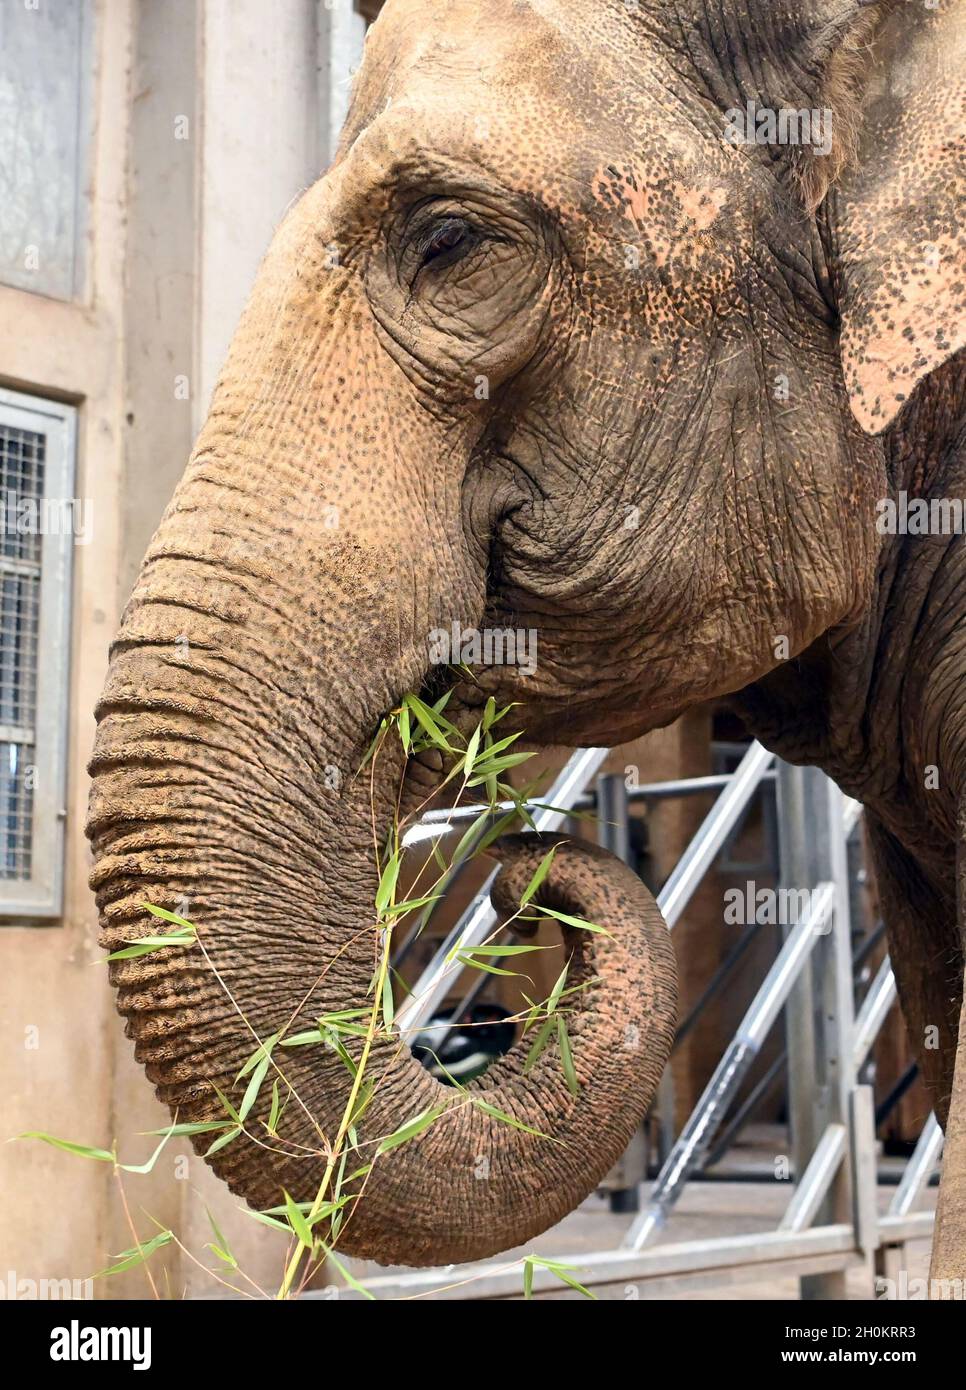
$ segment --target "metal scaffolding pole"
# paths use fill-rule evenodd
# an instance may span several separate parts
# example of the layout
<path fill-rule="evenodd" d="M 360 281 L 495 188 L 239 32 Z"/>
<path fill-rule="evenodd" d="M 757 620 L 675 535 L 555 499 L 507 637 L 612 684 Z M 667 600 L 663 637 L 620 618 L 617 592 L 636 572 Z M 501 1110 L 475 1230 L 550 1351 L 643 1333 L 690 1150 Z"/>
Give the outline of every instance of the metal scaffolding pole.
<path fill-rule="evenodd" d="M 819 770 L 782 764 L 778 768 L 778 803 L 781 886 L 786 892 L 801 890 L 826 879 L 835 888 L 831 930 L 819 938 L 808 969 L 803 971 L 790 996 L 786 1013 L 786 1034 L 789 1057 L 789 1091 L 794 1171 L 804 1176 L 822 1137 L 832 1125 L 851 1126 L 849 1094 L 855 1084 L 849 888 L 844 798 L 838 788 Z M 850 1166 L 843 1164 L 838 1166 L 814 1215 L 822 1224 L 853 1219 Z M 802 1299 L 839 1299 L 845 1297 L 845 1271 L 802 1278 Z"/>
<path fill-rule="evenodd" d="M 810 911 L 791 931 L 756 996 L 656 1180 L 648 1205 L 630 1228 L 623 1243 L 626 1248 L 640 1250 L 658 1235 L 691 1173 L 703 1159 L 738 1088 L 759 1051 L 786 998 L 821 937 L 819 932 L 831 909 L 835 895 L 833 884 L 820 884 L 814 894 Z"/>
<path fill-rule="evenodd" d="M 772 766 L 774 756 L 756 741 L 751 744 L 694 836 L 658 895 L 657 904 L 669 928 L 673 930 L 708 870 Z M 660 1156 L 665 1161 L 673 1149 L 675 1137 L 675 1097 L 672 1067 L 669 1063 L 665 1068 L 657 1093 L 656 1104 L 659 1122 Z"/>

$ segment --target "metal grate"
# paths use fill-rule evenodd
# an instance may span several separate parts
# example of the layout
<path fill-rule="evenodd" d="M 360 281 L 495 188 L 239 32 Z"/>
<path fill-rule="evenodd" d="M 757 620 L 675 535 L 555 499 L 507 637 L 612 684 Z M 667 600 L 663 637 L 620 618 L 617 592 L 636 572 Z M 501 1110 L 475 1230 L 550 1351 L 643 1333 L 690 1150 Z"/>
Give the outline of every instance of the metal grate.
<path fill-rule="evenodd" d="M 46 435 L 1 423 L 0 434 L 0 631 L 0 879 L 28 881 L 31 875 L 32 828 L 39 619 L 40 615 L 42 527 L 38 524 L 44 496 Z"/>

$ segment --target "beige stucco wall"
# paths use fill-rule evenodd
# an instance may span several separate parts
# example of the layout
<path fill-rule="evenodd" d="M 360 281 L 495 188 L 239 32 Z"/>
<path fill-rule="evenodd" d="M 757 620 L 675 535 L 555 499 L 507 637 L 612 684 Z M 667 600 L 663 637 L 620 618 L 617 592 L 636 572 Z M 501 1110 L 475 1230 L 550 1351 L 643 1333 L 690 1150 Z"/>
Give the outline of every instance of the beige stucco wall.
<path fill-rule="evenodd" d="M 164 0 L 98 0 L 93 44 L 94 76 L 85 293 L 71 304 L 0 286 L 0 384 L 78 405 L 77 495 L 92 500 L 95 539 L 74 551 L 64 918 L 52 926 L 0 925 L 0 1141 L 26 1130 L 45 1130 L 84 1144 L 109 1147 L 116 1137 L 124 1161 L 143 1162 L 155 1141 L 138 1135 L 168 1120 L 132 1057 L 99 957 L 83 827 L 94 707 L 102 684 L 110 640 L 153 529 L 180 475 L 257 264 L 286 205 L 319 171 L 325 120 L 316 121 L 319 53 L 314 0 Z M 0 1288 L 11 1270 L 21 1279 L 85 1279 L 133 1242 L 110 1165 L 85 1161 L 35 1142 L 0 1143 Z M 129 1209 L 142 1239 L 155 1231 L 147 1214 L 176 1232 L 209 1266 L 207 1203 L 248 1271 L 271 1286 L 279 1264 L 278 1240 L 239 1211 L 236 1202 L 183 1143 L 171 1144 L 150 1176 L 125 1178 Z M 214 1287 L 201 1269 L 172 1246 L 150 1264 L 159 1288 L 176 1296 Z M 95 1286 L 95 1295 L 139 1297 L 151 1294 L 143 1270 Z"/>
<path fill-rule="evenodd" d="M 86 286 L 83 302 L 67 304 L 0 287 L 0 370 L 4 384 L 43 395 L 61 396 L 78 403 L 77 494 L 91 500 L 95 538 L 74 551 L 64 920 L 57 925 L 0 928 L 0 1052 L 4 1080 L 0 1092 L 0 1131 L 5 1139 L 25 1129 L 41 1129 L 90 1144 L 109 1143 L 122 1113 L 140 1129 L 157 1123 L 156 1105 L 129 1073 L 117 1047 L 115 1022 L 102 966 L 98 966 L 91 902 L 86 886 L 88 855 L 82 829 L 86 791 L 85 763 L 93 730 L 92 711 L 103 676 L 107 646 L 118 615 L 118 580 L 125 544 L 118 504 L 123 485 L 125 392 L 123 339 L 127 153 L 126 111 L 129 79 L 130 13 L 126 4 L 106 5 L 98 18 Z M 0 1275 L 14 1269 L 20 1278 L 83 1278 L 104 1265 L 109 1250 L 122 1248 L 113 1229 L 108 1166 L 85 1162 L 32 1142 L 0 1145 Z M 151 1193 L 161 1220 L 171 1211 L 172 1193 Z M 27 1046 L 33 1028 L 38 1046 Z"/>

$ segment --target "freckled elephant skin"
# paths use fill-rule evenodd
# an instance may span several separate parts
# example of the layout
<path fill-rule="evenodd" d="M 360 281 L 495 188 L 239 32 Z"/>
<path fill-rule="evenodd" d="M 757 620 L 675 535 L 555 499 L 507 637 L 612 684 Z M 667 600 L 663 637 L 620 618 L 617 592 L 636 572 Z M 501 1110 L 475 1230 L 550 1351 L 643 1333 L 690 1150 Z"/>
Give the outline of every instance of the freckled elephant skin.
<path fill-rule="evenodd" d="M 960 1024 L 964 934 L 956 903 L 966 821 L 966 551 L 957 534 L 900 534 L 880 526 L 883 500 L 966 498 L 965 0 L 936 7 L 844 0 L 570 0 L 389 0 L 370 34 L 335 164 L 287 213 L 265 258 L 187 470 L 151 544 L 115 644 L 98 718 L 89 824 L 104 945 L 146 932 L 145 899 L 191 915 L 217 978 L 197 950 L 119 963 L 111 975 L 140 1061 L 181 1121 L 220 1118 L 218 1099 L 261 1037 L 363 1002 L 374 964 L 374 843 L 383 843 L 404 769 L 399 749 L 382 754 L 373 790 L 355 773 L 380 721 L 408 691 L 441 689 L 440 631 L 511 629 L 534 635 L 534 664 L 483 663 L 455 691 L 451 709 L 465 730 L 489 694 L 539 743 L 612 745 L 668 723 L 701 700 L 729 697 L 756 735 L 790 760 L 820 765 L 866 805 L 893 961 L 911 1034 L 948 1134 L 935 1269 L 966 1278 L 966 1029 Z M 486 1077 L 503 1108 L 562 1142 L 538 1141 L 465 1106 L 379 1163 L 339 1242 L 381 1260 L 454 1261 L 501 1248 L 546 1227 L 590 1190 L 639 1119 L 667 1050 L 673 962 L 650 900 L 619 865 L 576 847 L 561 852 L 550 890 L 613 928 L 616 939 L 571 940 L 602 980 L 574 999 L 573 1033 L 581 1096 L 572 1098 L 554 1053 L 523 1077 L 520 1047 Z M 331 1136 L 345 1108 L 348 1076 L 338 1060 L 309 1047 L 285 1052 L 284 1070 L 298 1091 L 281 1123 L 283 1153 L 240 1139 L 213 1157 L 214 1169 L 255 1205 L 310 1194 L 321 1167 L 308 1116 Z M 365 1139 L 388 1133 L 441 1095 L 436 1082 L 388 1042 L 375 1050 L 381 1086 L 362 1122 Z M 831 147 L 729 141 L 724 129 L 748 109 L 832 111 Z M 425 796 L 430 769 L 408 772 L 403 811 Z M 504 880 L 518 889 L 536 848 L 519 848 Z M 616 1047 L 623 1017 L 642 1031 Z"/>

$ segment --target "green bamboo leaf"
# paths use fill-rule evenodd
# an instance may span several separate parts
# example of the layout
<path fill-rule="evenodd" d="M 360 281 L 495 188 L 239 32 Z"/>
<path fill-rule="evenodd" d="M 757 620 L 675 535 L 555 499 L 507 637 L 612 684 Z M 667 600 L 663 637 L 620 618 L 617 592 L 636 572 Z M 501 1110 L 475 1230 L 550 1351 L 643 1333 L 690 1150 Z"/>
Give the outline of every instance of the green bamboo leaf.
<path fill-rule="evenodd" d="M 168 1135 L 175 1137 L 190 1136 L 203 1133 L 219 1131 L 231 1127 L 231 1121 L 215 1121 L 209 1122 L 180 1123 L 164 1128 L 143 1132 L 148 1136 Z"/>
<path fill-rule="evenodd" d="M 287 1192 L 283 1190 L 286 1212 L 291 1228 L 302 1246 L 311 1249 L 314 1243 L 314 1239 L 309 1224 L 299 1207 Z"/>
<path fill-rule="evenodd" d="M 234 1121 L 236 1125 L 241 1125 L 241 1121 L 237 1111 L 232 1103 L 229 1099 L 217 1086 L 213 1084 L 213 1088 L 227 1114 Z"/>
<path fill-rule="evenodd" d="M 295 1034 L 281 1040 L 280 1047 L 296 1047 L 326 1043 L 331 1046 L 331 1038 L 326 1035 L 343 1033 L 352 1036 L 365 1037 L 369 1029 L 348 1020 L 369 1016 L 370 1009 L 353 1009 L 321 1016 L 317 1028 Z"/>
<path fill-rule="evenodd" d="M 563 1070 L 568 1088 L 574 1096 L 579 1095 L 580 1085 L 575 1071 L 569 1037 L 564 1018 L 558 1015 L 557 1020 L 557 1032 Z"/>
<path fill-rule="evenodd" d="M 533 897 L 537 890 L 545 880 L 555 858 L 557 846 L 554 846 L 544 855 L 532 876 L 520 899 L 520 907 L 525 906 Z"/>
<path fill-rule="evenodd" d="M 484 764 L 480 774 L 468 780 L 467 787 L 477 786 L 496 778 L 498 774 L 519 765 L 535 756 L 535 752 L 528 752 L 524 753 L 510 754 L 495 759 Z"/>
<path fill-rule="evenodd" d="M 447 873 L 449 867 L 441 852 L 440 838 L 434 838 L 431 842 L 431 853 L 435 863 L 440 871 L 441 876 Z"/>
<path fill-rule="evenodd" d="M 522 995 L 529 1008 L 527 1015 L 523 1023 L 522 1036 L 525 1036 L 532 1026 L 537 1022 L 541 1015 L 541 1006 L 537 1005 L 526 993 L 521 990 Z"/>
<path fill-rule="evenodd" d="M 453 688 L 451 688 L 431 706 L 421 701 L 415 696 L 411 696 L 410 699 L 421 705 L 427 715 L 431 715 L 440 728 L 462 742 L 462 736 L 457 726 L 446 717 L 443 712 L 453 694 Z"/>
<path fill-rule="evenodd" d="M 554 1018 L 547 1018 L 543 1023 L 527 1055 L 523 1069 L 525 1074 L 530 1071 L 545 1049 L 554 1030 Z"/>
<path fill-rule="evenodd" d="M 295 1204 L 300 1212 L 307 1217 L 314 1211 L 313 1224 L 328 1219 L 334 1212 L 354 1199 L 350 1193 L 336 1201 L 325 1202 L 317 1210 L 313 1201 L 300 1202 Z M 284 1216 L 289 1209 L 284 1204 L 263 1210 L 261 1214 L 267 1216 Z M 284 1223 L 281 1228 L 287 1230 L 291 1229 Z"/>
<path fill-rule="evenodd" d="M 403 748 L 408 755 L 412 746 L 410 712 L 408 707 L 404 705 L 400 711 L 398 719 L 398 728 Z"/>
<path fill-rule="evenodd" d="M 380 722 L 375 735 L 370 743 L 361 763 L 360 764 L 357 775 L 363 771 L 375 752 L 385 734 L 389 721 L 384 717 Z"/>
<path fill-rule="evenodd" d="M 403 1124 L 392 1133 L 381 1140 L 376 1150 L 377 1157 L 411 1140 L 430 1126 L 448 1107 L 444 1105 L 439 1105 L 422 1112 Z"/>
<path fill-rule="evenodd" d="M 163 1230 L 150 1239 L 119 1254 L 116 1258 L 117 1262 L 93 1277 L 100 1278 L 120 1273 L 144 1263 L 159 1249 L 169 1244 L 175 1238 L 170 1230 Z"/>
<path fill-rule="evenodd" d="M 222 1135 L 211 1144 L 204 1155 L 205 1158 L 210 1157 L 225 1147 L 243 1132 L 241 1126 L 235 1126 Z"/>
<path fill-rule="evenodd" d="M 343 1150 L 334 1183 L 334 1197 L 339 1200 L 342 1195 L 342 1187 L 345 1175 L 345 1171 L 348 1159 L 348 1152 Z"/>
<path fill-rule="evenodd" d="M 521 702 L 514 701 L 497 712 L 495 702 L 491 695 L 487 701 L 483 718 L 484 730 L 487 731 L 506 716 L 512 709 L 519 706 Z"/>
<path fill-rule="evenodd" d="M 500 816 L 486 831 L 479 841 L 475 850 L 476 854 L 484 853 L 494 841 L 500 837 L 517 817 L 518 813 L 515 809 Z"/>
<path fill-rule="evenodd" d="M 483 771 L 483 765 L 486 760 L 493 758 L 510 746 L 522 736 L 522 730 L 495 742 L 489 742 L 475 762 L 478 771 Z"/>
<path fill-rule="evenodd" d="M 402 852 L 397 848 L 391 854 L 382 871 L 375 899 L 376 913 L 381 917 L 392 902 L 399 874 L 402 857 Z"/>
<path fill-rule="evenodd" d="M 392 917 L 393 922 L 407 913 L 440 900 L 442 896 L 441 894 L 431 894 L 426 896 L 393 904 L 387 915 Z"/>
<path fill-rule="evenodd" d="M 349 1074 L 354 1080 L 358 1069 L 357 1065 L 342 1042 L 334 1032 L 328 1032 L 325 1037 L 325 1042 L 339 1057 Z"/>
<path fill-rule="evenodd" d="M 582 919 L 539 904 L 535 904 L 536 911 L 541 914 L 549 916 L 571 927 L 608 936 L 613 936 L 607 929 Z"/>
<path fill-rule="evenodd" d="M 350 1118 L 353 1128 L 358 1125 L 375 1092 L 375 1079 L 368 1079 L 362 1083 L 355 1099 Z M 353 1141 L 354 1147 L 358 1147 L 357 1143 Z"/>
<path fill-rule="evenodd" d="M 558 949 L 556 945 L 549 946 L 543 945 L 480 945 L 468 949 L 470 954 L 485 956 L 499 957 L 530 953 L 537 951 L 553 950 Z"/>
<path fill-rule="evenodd" d="M 68 1141 L 59 1139 L 45 1132 L 29 1131 L 14 1137 L 21 1140 L 31 1139 L 40 1141 L 63 1151 L 94 1160 L 115 1163 L 116 1159 L 115 1153 L 107 1150 L 87 1146 Z"/>
<path fill-rule="evenodd" d="M 469 952 L 458 952 L 456 958 L 465 967 L 482 971 L 493 975 L 505 977 L 519 977 L 520 972 L 506 970 L 489 964 L 481 960 L 476 960 Z M 521 978 L 531 978 L 525 975 Z"/>
<path fill-rule="evenodd" d="M 246 1207 L 247 1208 L 239 1208 L 248 1216 L 262 1224 L 274 1229 L 282 1231 L 287 1236 L 291 1236 L 291 1228 L 287 1222 L 282 1221 L 263 1212 L 253 1210 Z"/>
<path fill-rule="evenodd" d="M 458 737 L 458 730 L 437 711 L 433 710 L 415 695 L 406 695 L 403 702 L 409 708 L 431 743 L 436 747 L 452 755 L 455 751 L 447 741 L 446 732 Z"/>
<path fill-rule="evenodd" d="M 477 725 L 468 742 L 462 766 L 465 777 L 469 777 L 474 769 L 474 764 L 479 748 L 482 731 L 481 725 Z"/>
<path fill-rule="evenodd" d="M 564 966 L 553 987 L 547 1001 L 547 1013 L 552 1015 L 557 1008 L 564 991 L 564 988 L 569 969 L 569 962 Z"/>
<path fill-rule="evenodd" d="M 142 1165 L 117 1164 L 118 1168 L 126 1172 L 137 1175 L 145 1175 L 151 1172 L 158 1158 L 172 1135 L 174 1126 L 170 1126 L 164 1133 L 151 1157 Z"/>
<path fill-rule="evenodd" d="M 536 823 L 528 807 L 526 798 L 513 798 L 517 813 L 527 827 L 532 831 L 536 832 L 537 828 Z"/>
<path fill-rule="evenodd" d="M 481 811 L 480 815 L 472 819 L 457 843 L 452 855 L 452 867 L 461 864 L 465 859 L 478 852 L 478 847 L 477 843 L 482 831 L 482 822 L 486 816 L 486 811 Z M 443 868 L 444 873 L 448 873 L 451 866 L 444 863 Z M 438 846 L 439 841 L 434 841 L 434 846 Z"/>
<path fill-rule="evenodd" d="M 209 1243 L 208 1248 L 229 1267 L 237 1269 L 239 1264 L 230 1250 L 228 1243 L 220 1230 L 210 1209 L 206 1206 L 205 1210 L 211 1227 L 217 1243 Z"/>
<path fill-rule="evenodd" d="M 565 1271 L 574 1267 L 559 1265 L 548 1261 L 547 1266 L 550 1271 L 563 1282 L 580 1293 L 585 1297 L 593 1301 L 598 1301 L 597 1296 Z"/>
<path fill-rule="evenodd" d="M 140 905 L 151 914 L 158 918 L 183 928 L 193 933 L 196 929 L 193 923 L 187 919 L 154 904 L 145 902 Z"/>
<path fill-rule="evenodd" d="M 327 1259 L 332 1261 L 344 1279 L 347 1285 L 363 1295 L 367 1299 L 371 1301 L 377 1301 L 374 1295 L 352 1275 L 337 1257 L 334 1250 L 323 1245 L 323 1249 Z"/>
<path fill-rule="evenodd" d="M 292 1035 L 281 1040 L 280 1047 L 289 1048 L 320 1044 L 326 1041 L 325 1037 L 318 1027 L 307 1031 Z"/>
<path fill-rule="evenodd" d="M 532 1256 L 527 1256 L 524 1262 L 524 1285 L 526 1297 L 527 1280 L 526 1267 L 530 1266 L 530 1274 L 529 1287 L 532 1293 L 532 1269 L 538 1266 L 546 1269 L 562 1282 L 578 1291 L 585 1297 L 594 1301 L 598 1301 L 596 1296 L 571 1276 L 575 1266 L 568 1265 L 549 1259 Z"/>
<path fill-rule="evenodd" d="M 471 1096 L 472 1103 L 480 1110 L 503 1123 L 507 1124 L 513 1128 L 540 1138 L 549 1140 L 553 1137 L 524 1124 L 505 1112 L 475 1096 Z"/>
<path fill-rule="evenodd" d="M 136 958 L 163 949 L 174 947 L 185 947 L 194 945 L 197 939 L 192 928 L 190 932 L 181 931 L 162 936 L 147 936 L 130 939 L 131 944 L 106 956 L 103 961 L 112 961 Z"/>
<path fill-rule="evenodd" d="M 267 1129 L 270 1134 L 276 1133 L 277 1125 L 280 1112 L 280 1101 L 278 1081 L 274 1079 L 272 1087 L 272 1097 L 270 1113 L 267 1123 Z"/>
<path fill-rule="evenodd" d="M 260 1061 L 271 1056 L 271 1052 L 278 1041 L 280 1034 L 276 1033 L 259 1045 L 254 1053 L 250 1056 L 236 1076 L 235 1080 L 236 1084 L 253 1070 Z"/>
<path fill-rule="evenodd" d="M 523 1273 L 523 1280 L 524 1298 L 528 1301 L 532 1299 L 534 1266 L 532 1258 L 529 1257 L 524 1260 Z"/>
<path fill-rule="evenodd" d="M 269 1049 L 257 1064 L 251 1076 L 238 1112 L 240 1122 L 244 1122 L 256 1102 L 261 1086 L 266 1076 L 271 1060 L 271 1053 Z"/>
<path fill-rule="evenodd" d="M 390 1033 L 395 1013 L 395 1008 L 391 978 L 388 970 L 383 978 L 382 993 L 382 1014 L 385 1031 Z"/>

